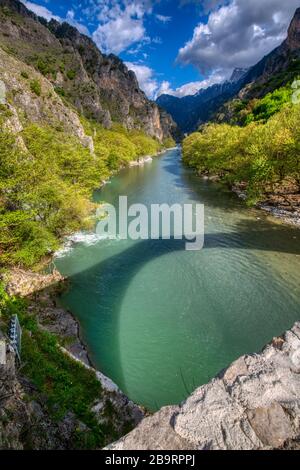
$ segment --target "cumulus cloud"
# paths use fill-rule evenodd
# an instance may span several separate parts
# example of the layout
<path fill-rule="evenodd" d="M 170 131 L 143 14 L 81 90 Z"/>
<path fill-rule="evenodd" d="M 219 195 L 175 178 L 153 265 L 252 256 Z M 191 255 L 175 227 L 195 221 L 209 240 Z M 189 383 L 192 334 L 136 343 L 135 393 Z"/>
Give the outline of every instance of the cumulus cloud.
<path fill-rule="evenodd" d="M 218 71 L 213 74 L 207 79 L 188 83 L 180 87 L 173 89 L 169 81 L 163 81 L 161 82 L 156 78 L 154 70 L 143 64 L 129 62 L 125 62 L 128 69 L 135 72 L 140 87 L 150 99 L 156 99 L 163 94 L 167 94 L 181 98 L 188 95 L 193 95 L 201 89 L 205 89 L 214 84 L 223 82 L 227 78 L 223 73 Z"/>
<path fill-rule="evenodd" d="M 113 53 L 118 54 L 127 49 L 133 45 L 149 43 L 151 39 L 147 36 L 144 24 L 144 16 L 152 12 L 152 6 L 150 1 L 125 0 L 118 2 L 114 0 L 98 0 L 97 5 L 97 18 L 100 22 L 97 28 L 93 34 L 93 39 L 102 51 L 106 53 Z"/>
<path fill-rule="evenodd" d="M 156 19 L 161 22 L 163 23 L 167 23 L 171 21 L 172 17 L 171 16 L 167 16 L 159 14 L 156 14 Z"/>
<path fill-rule="evenodd" d="M 82 34 L 89 35 L 89 31 L 87 27 L 75 19 L 75 14 L 74 10 L 69 10 L 67 13 L 65 21 L 72 25 L 73 26 L 78 29 L 78 31 L 82 33 Z"/>
<path fill-rule="evenodd" d="M 139 20 L 133 19 L 125 14 L 124 16 L 108 22 L 102 25 L 99 25 L 97 29 L 93 34 L 93 39 L 99 47 L 104 53 L 108 53 L 112 52 L 118 54 L 127 49 L 131 45 L 143 39 L 145 35 L 145 29 L 142 22 Z"/>
<path fill-rule="evenodd" d="M 228 2 L 211 0 L 206 2 L 206 8 L 212 8 L 221 4 L 222 6 L 213 11 L 209 15 L 207 24 L 199 23 L 194 30 L 192 39 L 185 44 L 179 51 L 177 60 L 183 64 L 191 64 L 195 66 L 206 76 L 219 68 L 227 71 L 236 67 L 247 67 L 254 64 L 282 42 L 286 35 L 287 28 L 295 10 L 299 5 L 299 0 L 290 0 L 286 2 L 279 0 L 232 0 Z"/>

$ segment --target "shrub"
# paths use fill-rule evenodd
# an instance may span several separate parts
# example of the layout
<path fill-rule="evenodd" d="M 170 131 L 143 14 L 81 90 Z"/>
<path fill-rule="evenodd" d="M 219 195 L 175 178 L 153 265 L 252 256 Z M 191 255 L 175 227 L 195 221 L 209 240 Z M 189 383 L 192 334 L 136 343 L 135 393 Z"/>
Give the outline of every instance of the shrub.
<path fill-rule="evenodd" d="M 40 58 L 39 58 L 36 65 L 41 74 L 45 76 L 45 75 L 49 74 L 51 70 L 50 69 L 49 62 L 47 62 L 44 60 Z"/>
<path fill-rule="evenodd" d="M 167 148 L 172 148 L 176 146 L 176 144 L 175 140 L 171 137 L 164 139 L 163 143 L 163 147 L 169 149 Z"/>
<path fill-rule="evenodd" d="M 76 71 L 72 70 L 70 70 L 67 72 L 67 76 L 69 80 L 74 80 L 76 76 Z"/>
<path fill-rule="evenodd" d="M 66 95 L 66 94 L 65 90 L 61 87 L 55 87 L 54 89 L 57 94 L 63 97 L 67 96 Z"/>
<path fill-rule="evenodd" d="M 268 94 L 260 100 L 254 100 L 249 104 L 250 110 L 249 114 L 245 118 L 245 124 L 249 124 L 251 122 L 259 121 L 266 122 L 271 117 L 282 109 L 284 105 L 291 102 L 292 91 L 291 87 L 283 87 L 278 89 L 273 92 Z"/>
<path fill-rule="evenodd" d="M 96 400 L 101 398 L 102 388 L 94 373 L 63 353 L 59 346 L 58 338 L 54 335 L 40 329 L 34 313 L 28 311 L 28 301 L 15 297 L 11 297 L 6 293 L 3 283 L 0 283 L 0 320 L 6 324 L 11 316 L 17 314 L 22 328 L 22 372 L 35 385 L 36 393 L 42 394 L 44 403 L 50 415 L 54 421 L 64 418 L 67 412 L 71 412 L 86 426 L 86 430 L 82 431 L 77 430 L 74 445 L 79 448 L 92 448 L 101 447 L 114 438 L 112 426 L 99 425 L 94 414 L 91 409 Z"/>
<path fill-rule="evenodd" d="M 30 82 L 30 90 L 38 96 L 42 95 L 41 94 L 41 85 L 39 81 L 40 80 L 35 79 Z"/>

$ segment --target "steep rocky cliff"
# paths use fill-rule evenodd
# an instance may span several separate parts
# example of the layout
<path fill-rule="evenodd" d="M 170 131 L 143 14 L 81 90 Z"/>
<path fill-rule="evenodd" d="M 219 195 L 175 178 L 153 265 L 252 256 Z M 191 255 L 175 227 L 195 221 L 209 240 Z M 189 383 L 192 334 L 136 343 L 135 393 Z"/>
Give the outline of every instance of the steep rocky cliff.
<path fill-rule="evenodd" d="M 111 445 L 108 449 L 117 450 L 192 450 L 240 450 L 300 449 L 300 324 L 298 323 L 282 337 L 274 338 L 271 344 L 267 346 L 261 354 L 249 355 L 240 358 L 208 384 L 199 388 L 181 405 L 164 408 L 152 416 L 143 420 L 137 428 L 119 441 Z"/>
<path fill-rule="evenodd" d="M 7 53 L 19 61 L 33 67 L 50 82 L 54 89 L 54 94 L 59 96 L 86 117 L 94 119 L 109 128 L 113 122 L 119 122 L 129 129 L 135 128 L 144 130 L 148 135 L 155 137 L 161 141 L 176 132 L 176 126 L 170 117 L 167 123 L 156 104 L 148 100 L 146 96 L 140 89 L 135 74 L 127 69 L 124 63 L 116 56 L 102 54 L 92 40 L 67 23 L 59 23 L 52 19 L 49 23 L 44 19 L 38 17 L 17 0 L 0 0 L 0 46 Z"/>

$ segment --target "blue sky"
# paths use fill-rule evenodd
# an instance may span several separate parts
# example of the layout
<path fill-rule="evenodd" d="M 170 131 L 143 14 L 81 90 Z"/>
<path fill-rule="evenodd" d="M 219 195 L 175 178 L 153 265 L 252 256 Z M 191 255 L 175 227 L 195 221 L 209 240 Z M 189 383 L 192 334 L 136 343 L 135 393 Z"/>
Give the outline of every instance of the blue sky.
<path fill-rule="evenodd" d="M 67 21 L 77 27 L 82 32 L 92 37 L 102 51 L 106 53 L 114 53 L 122 58 L 130 68 L 136 72 L 140 85 L 151 99 L 164 92 L 179 96 L 196 93 L 199 89 L 227 79 L 235 67 L 249 67 L 282 42 L 295 9 L 300 5 L 300 0 L 215 0 L 81 0 L 76 2 L 72 0 L 38 0 L 32 1 L 23 0 L 24 5 L 48 20 L 53 17 L 60 21 Z"/>

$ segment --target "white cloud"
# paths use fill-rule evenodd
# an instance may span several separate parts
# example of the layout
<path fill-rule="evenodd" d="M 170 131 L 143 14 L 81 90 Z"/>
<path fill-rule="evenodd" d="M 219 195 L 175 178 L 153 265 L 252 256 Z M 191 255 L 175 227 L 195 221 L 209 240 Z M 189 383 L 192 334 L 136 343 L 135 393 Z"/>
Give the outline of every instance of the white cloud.
<path fill-rule="evenodd" d="M 50 10 L 43 6 L 29 1 L 23 0 L 22 3 L 30 10 L 36 14 L 36 15 L 45 18 L 48 22 L 52 19 L 54 19 L 58 21 L 62 21 L 60 17 L 53 14 Z"/>
<path fill-rule="evenodd" d="M 98 27 L 93 34 L 93 39 L 102 51 L 106 53 L 113 53 L 118 54 L 127 49 L 133 45 L 137 46 L 132 49 L 133 52 L 140 44 L 150 43 L 150 38 L 147 36 L 144 24 L 144 16 L 152 12 L 151 1 L 125 0 L 119 2 L 115 0 L 98 0 L 97 4 L 98 8 L 97 18 L 100 23 Z"/>
<path fill-rule="evenodd" d="M 167 16 L 159 14 L 156 14 L 156 19 L 161 22 L 163 23 L 167 23 L 171 21 L 172 17 L 171 16 Z"/>
<path fill-rule="evenodd" d="M 112 20 L 102 25 L 99 25 L 97 29 L 93 34 L 93 39 L 99 47 L 104 53 L 108 53 L 112 52 L 118 54 L 126 49 L 131 45 L 143 39 L 145 35 L 145 29 L 142 22 L 131 18 L 127 16 L 123 16 L 114 20 Z"/>
<path fill-rule="evenodd" d="M 80 32 L 84 34 L 89 35 L 88 28 L 79 22 L 75 18 L 75 13 L 72 9 L 67 12 L 66 18 L 62 18 L 54 14 L 48 9 L 45 7 L 29 1 L 23 0 L 23 4 L 30 10 L 36 14 L 36 15 L 44 18 L 48 21 L 54 19 L 59 22 L 66 22 L 77 28 Z"/>
<path fill-rule="evenodd" d="M 231 0 L 230 2 L 209 0 L 205 2 L 208 8 L 224 4 L 210 13 L 207 24 L 201 23 L 194 29 L 193 36 L 179 51 L 177 60 L 184 64 L 191 64 L 197 67 L 203 74 L 207 75 L 219 68 L 227 71 L 236 67 L 247 67 L 254 64 L 282 42 L 286 35 L 287 28 L 294 12 L 299 5 L 299 0 L 289 0 L 285 3 L 281 0 Z"/>
<path fill-rule="evenodd" d="M 173 90 L 169 81 L 163 81 L 160 86 L 156 93 L 157 97 L 163 94 L 168 94 L 176 97 L 181 98 L 185 96 L 192 95 L 196 94 L 200 89 L 205 89 L 215 84 L 224 82 L 228 77 L 221 72 L 215 72 L 208 78 L 204 80 L 192 82 L 183 85 Z"/>
<path fill-rule="evenodd" d="M 88 28 L 84 25 L 79 22 L 75 19 L 75 14 L 74 10 L 69 10 L 67 13 L 65 21 L 72 25 L 73 26 L 78 29 L 78 31 L 82 33 L 83 34 L 88 35 L 90 34 Z"/>
<path fill-rule="evenodd" d="M 150 99 L 154 99 L 163 94 L 167 94 L 181 98 L 188 95 L 192 95 L 196 93 L 201 89 L 205 89 L 214 84 L 223 82 L 227 77 L 220 72 L 217 72 L 213 74 L 207 79 L 200 81 L 191 82 L 173 90 L 169 81 L 164 81 L 160 82 L 155 76 L 154 70 L 147 66 L 142 64 L 130 62 L 125 62 L 128 69 L 135 72 L 140 87 Z"/>

